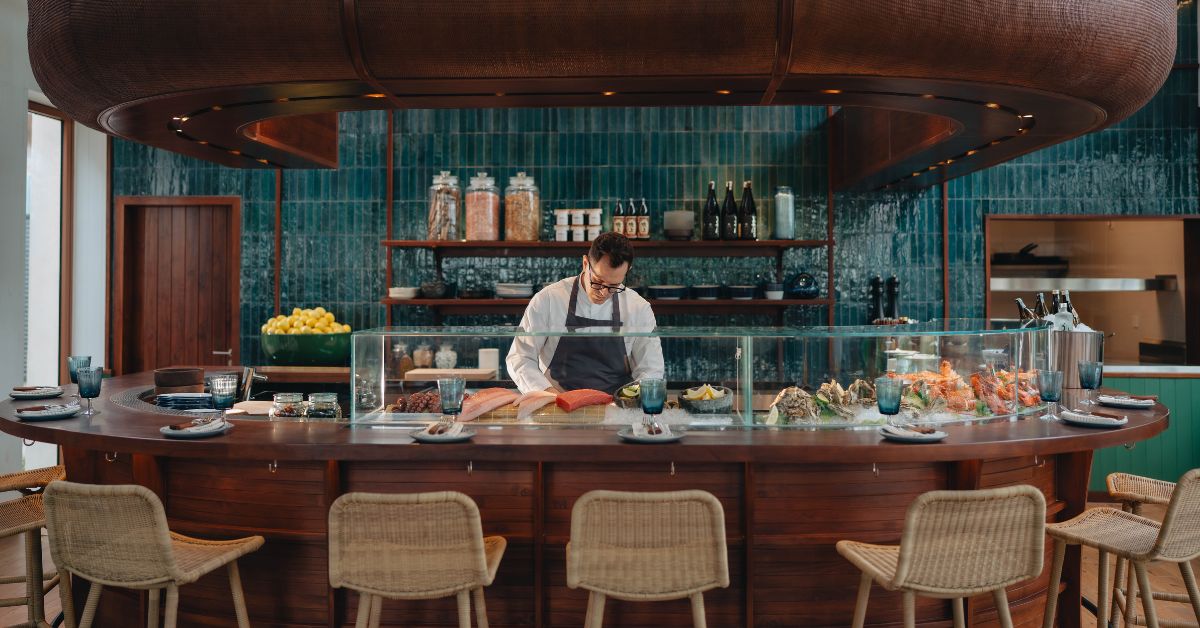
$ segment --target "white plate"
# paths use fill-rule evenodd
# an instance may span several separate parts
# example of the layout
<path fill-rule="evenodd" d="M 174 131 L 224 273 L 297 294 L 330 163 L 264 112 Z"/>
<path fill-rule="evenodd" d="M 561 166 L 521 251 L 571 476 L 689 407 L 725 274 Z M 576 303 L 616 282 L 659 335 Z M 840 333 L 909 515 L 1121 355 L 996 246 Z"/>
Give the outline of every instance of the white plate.
<path fill-rule="evenodd" d="M 1123 417 L 1119 420 L 1070 410 L 1062 410 L 1059 414 L 1059 418 L 1065 422 L 1076 426 L 1096 428 L 1118 428 L 1128 424 L 1128 417 Z"/>
<path fill-rule="evenodd" d="M 618 436 L 623 440 L 629 442 L 647 444 L 672 443 L 680 441 L 685 435 L 682 431 L 673 431 L 669 433 L 655 436 L 635 434 L 631 427 L 625 427 L 618 431 Z"/>
<path fill-rule="evenodd" d="M 881 436 L 888 440 L 903 443 L 931 443 L 938 442 L 946 438 L 948 434 L 942 431 L 936 431 L 930 434 L 913 433 L 910 435 L 906 429 L 904 433 L 896 433 L 889 430 L 885 426 L 878 429 Z"/>
<path fill-rule="evenodd" d="M 27 391 L 18 391 L 14 390 L 9 393 L 9 396 L 14 399 L 32 400 L 53 398 L 61 396 L 64 390 L 60 387 L 42 387 L 35 390 Z"/>
<path fill-rule="evenodd" d="M 1105 395 L 1100 395 L 1095 399 L 1101 405 L 1118 408 L 1129 409 L 1148 409 L 1154 406 L 1156 402 L 1152 399 L 1137 399 L 1125 396 Z"/>
<path fill-rule="evenodd" d="M 180 430 L 174 430 L 167 426 L 160 427 L 160 433 L 167 438 L 178 439 L 199 439 L 222 435 L 233 429 L 234 424 L 227 422 L 214 422 L 206 425 Z"/>
<path fill-rule="evenodd" d="M 413 431 L 410 435 L 415 440 L 422 443 L 433 444 L 456 443 L 468 441 L 476 435 L 475 430 L 464 429 L 460 432 L 456 434 L 451 434 L 431 435 L 426 431 L 427 427 L 422 429 Z"/>
<path fill-rule="evenodd" d="M 81 406 L 77 404 L 68 404 L 64 405 L 54 406 L 48 409 L 32 412 L 17 412 L 16 415 L 19 420 L 24 421 L 44 421 L 62 419 L 73 417 L 81 411 Z"/>

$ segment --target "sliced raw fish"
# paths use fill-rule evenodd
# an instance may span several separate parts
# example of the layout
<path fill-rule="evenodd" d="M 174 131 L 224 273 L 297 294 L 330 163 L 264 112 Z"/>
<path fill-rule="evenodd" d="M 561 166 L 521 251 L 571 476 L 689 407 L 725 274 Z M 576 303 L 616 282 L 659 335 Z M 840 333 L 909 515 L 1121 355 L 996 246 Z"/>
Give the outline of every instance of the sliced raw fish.
<path fill-rule="evenodd" d="M 580 408 L 593 405 L 606 405 L 612 401 L 612 395 L 593 389 L 579 389 L 559 394 L 556 400 L 557 405 L 566 412 L 572 412 Z"/>
<path fill-rule="evenodd" d="M 543 390 L 534 390 L 523 394 L 513 402 L 513 405 L 519 405 L 528 400 L 537 398 L 548 397 L 552 399 L 558 394 Z"/>
<path fill-rule="evenodd" d="M 481 398 L 482 392 L 463 403 L 463 411 L 459 418 L 460 421 L 471 421 L 486 413 L 511 403 L 515 399 L 520 395 L 512 390 L 500 389 L 504 391 L 485 395 Z"/>
<path fill-rule="evenodd" d="M 541 391 L 542 395 L 532 395 L 520 403 L 517 418 L 521 420 L 528 418 L 535 412 L 541 408 L 555 401 L 557 397 L 557 394 Z"/>

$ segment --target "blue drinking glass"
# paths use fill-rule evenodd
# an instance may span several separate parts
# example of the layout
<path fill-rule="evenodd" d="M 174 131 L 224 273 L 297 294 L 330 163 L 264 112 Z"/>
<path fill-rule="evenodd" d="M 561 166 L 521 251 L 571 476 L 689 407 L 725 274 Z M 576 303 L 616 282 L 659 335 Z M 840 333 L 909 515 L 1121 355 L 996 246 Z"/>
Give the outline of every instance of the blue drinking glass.
<path fill-rule="evenodd" d="M 652 415 L 657 415 L 663 412 L 666 396 L 666 383 L 664 379 L 658 378 L 644 378 L 640 380 L 640 395 L 642 408 L 645 414 Z"/>
<path fill-rule="evenodd" d="M 92 407 L 91 399 L 99 397 L 101 389 L 101 384 L 103 377 L 103 367 L 79 367 L 77 374 L 79 396 L 87 400 L 87 408 L 84 414 L 89 416 L 93 416 L 100 413 L 94 411 Z"/>
<path fill-rule="evenodd" d="M 89 367 L 91 364 L 91 356 L 68 356 L 68 365 L 69 375 L 71 383 L 76 384 L 78 383 L 77 376 L 78 369 L 85 367 Z"/>
<path fill-rule="evenodd" d="M 1057 420 L 1058 405 L 1061 400 L 1064 376 L 1062 371 L 1056 371 L 1043 369 L 1038 371 L 1037 376 L 1037 382 L 1040 396 L 1042 400 L 1048 402 L 1050 406 L 1048 413 L 1042 417 L 1046 420 Z"/>
<path fill-rule="evenodd" d="M 231 373 L 224 373 L 213 376 L 210 381 L 210 390 L 212 397 L 214 408 L 221 411 L 221 420 L 225 420 L 225 411 L 233 407 L 236 396 L 238 380 L 238 375 Z"/>
<path fill-rule="evenodd" d="M 1092 400 L 1093 391 L 1099 388 L 1102 383 L 1102 373 L 1103 363 L 1098 361 L 1079 361 L 1078 366 L 1080 387 L 1088 391 L 1084 400 L 1080 403 L 1088 405 L 1097 403 Z"/>
<path fill-rule="evenodd" d="M 465 380 L 462 378 L 455 377 L 438 379 L 437 382 L 442 410 L 444 417 L 452 420 L 456 420 L 457 415 L 461 413 L 463 400 L 465 389 Z"/>
<path fill-rule="evenodd" d="M 901 405 L 901 398 L 905 381 L 899 378 L 889 377 L 883 376 L 876 379 L 875 382 L 877 401 L 879 412 L 884 415 L 893 416 L 899 413 Z"/>

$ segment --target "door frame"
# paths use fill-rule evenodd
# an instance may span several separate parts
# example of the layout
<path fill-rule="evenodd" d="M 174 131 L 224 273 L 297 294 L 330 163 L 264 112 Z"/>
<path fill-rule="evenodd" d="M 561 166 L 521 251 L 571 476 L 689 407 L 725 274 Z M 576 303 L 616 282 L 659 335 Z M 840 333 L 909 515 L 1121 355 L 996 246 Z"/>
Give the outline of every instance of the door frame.
<path fill-rule="evenodd" d="M 227 260 L 231 261 L 228 266 L 231 313 L 229 330 L 231 339 L 232 357 L 234 364 L 240 364 L 240 269 L 241 233 L 241 196 L 118 196 L 115 200 L 113 222 L 113 323 L 111 331 L 113 342 L 113 373 L 117 375 L 124 374 L 125 344 L 123 319 L 125 314 L 125 240 L 126 216 L 130 207 L 151 206 L 177 207 L 215 205 L 231 207 Z"/>

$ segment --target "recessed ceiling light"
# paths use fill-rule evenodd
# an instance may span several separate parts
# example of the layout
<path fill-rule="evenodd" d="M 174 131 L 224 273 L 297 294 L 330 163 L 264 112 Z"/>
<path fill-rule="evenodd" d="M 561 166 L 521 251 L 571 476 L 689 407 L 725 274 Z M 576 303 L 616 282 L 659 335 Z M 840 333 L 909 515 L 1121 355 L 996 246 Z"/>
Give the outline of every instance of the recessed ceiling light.
<path fill-rule="evenodd" d="M 992 109 L 999 109 L 1000 105 L 996 103 L 986 103 L 985 107 Z"/>
<path fill-rule="evenodd" d="M 821 90 L 821 93 L 826 94 L 838 94 L 842 93 L 842 90 L 838 89 L 824 89 L 826 90 Z"/>
<path fill-rule="evenodd" d="M 618 92 L 612 91 L 604 91 L 600 93 L 604 96 L 611 96 L 616 94 Z"/>
<path fill-rule="evenodd" d="M 1034 114 L 1022 114 L 1019 117 L 1028 119 L 1032 119 L 1034 116 Z"/>
<path fill-rule="evenodd" d="M 219 105 L 215 105 L 211 107 L 212 112 L 213 111 L 220 111 L 222 110 L 222 106 Z"/>
<path fill-rule="evenodd" d="M 968 150 L 965 154 L 967 156 L 971 156 L 977 153 L 979 151 L 975 149 L 970 149 L 972 150 Z"/>
<path fill-rule="evenodd" d="M 241 154 L 240 150 L 232 149 L 228 151 L 228 152 L 233 155 L 241 155 Z"/>
<path fill-rule="evenodd" d="M 935 95 L 931 94 L 923 94 L 921 97 L 925 99 L 931 99 L 935 98 Z"/>
<path fill-rule="evenodd" d="M 731 90 L 726 89 L 722 89 L 720 90 L 716 90 L 716 94 L 723 95 L 728 95 L 732 93 Z"/>
<path fill-rule="evenodd" d="M 385 98 L 387 94 L 381 93 L 368 93 L 370 94 L 365 94 L 364 97 L 369 98 Z"/>

